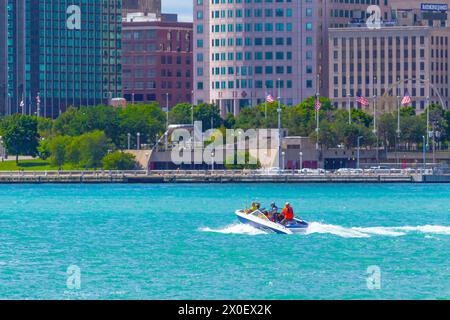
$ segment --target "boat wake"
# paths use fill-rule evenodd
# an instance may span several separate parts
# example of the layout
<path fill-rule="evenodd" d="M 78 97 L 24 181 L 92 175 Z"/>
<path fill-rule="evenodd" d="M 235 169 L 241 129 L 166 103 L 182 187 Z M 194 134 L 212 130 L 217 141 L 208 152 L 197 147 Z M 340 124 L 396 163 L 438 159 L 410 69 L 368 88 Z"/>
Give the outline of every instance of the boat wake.
<path fill-rule="evenodd" d="M 233 224 L 220 229 L 202 228 L 199 230 L 205 232 L 209 232 L 225 234 L 237 234 L 254 235 L 258 235 L 265 234 L 267 233 L 261 230 L 245 224 Z"/>
<path fill-rule="evenodd" d="M 416 233 L 425 234 L 428 236 L 432 234 L 439 235 L 450 235 L 450 227 L 446 226 L 426 225 L 422 226 L 382 227 L 345 227 L 337 225 L 324 224 L 317 222 L 311 222 L 305 235 L 322 234 L 329 234 L 345 238 L 369 238 L 373 236 L 399 237 Z M 233 224 L 220 229 L 202 228 L 199 231 L 226 234 L 258 235 L 267 234 L 266 232 L 248 225 L 242 224 Z"/>

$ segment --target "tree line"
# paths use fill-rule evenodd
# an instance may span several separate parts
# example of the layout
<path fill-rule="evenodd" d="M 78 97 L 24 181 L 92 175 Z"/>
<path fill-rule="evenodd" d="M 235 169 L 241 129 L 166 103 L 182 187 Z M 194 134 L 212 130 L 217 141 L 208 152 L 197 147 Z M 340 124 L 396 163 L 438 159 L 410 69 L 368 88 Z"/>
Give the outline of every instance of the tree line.
<path fill-rule="evenodd" d="M 68 164 L 81 168 L 129 169 L 136 166 L 133 156 L 122 152 L 129 148 L 136 149 L 138 142 L 149 149 L 164 133 L 167 123 L 167 115 L 157 103 L 129 105 L 125 108 L 117 108 L 102 105 L 91 107 L 70 108 L 54 120 L 45 118 L 17 114 L 0 119 L 0 134 L 2 142 L 8 153 L 16 156 L 17 163 L 20 155 L 38 156 L 42 159 L 49 159 L 52 164 L 59 167 Z M 333 148 L 338 147 L 355 148 L 359 136 L 362 147 L 381 147 L 389 149 L 397 145 L 410 149 L 419 148 L 427 131 L 427 122 L 434 133 L 441 146 L 447 147 L 450 137 L 450 112 L 437 105 L 430 106 L 428 122 L 426 111 L 418 116 L 412 107 L 402 108 L 400 114 L 400 137 L 397 131 L 398 117 L 397 112 L 383 114 L 377 117 L 376 131 L 374 131 L 374 116 L 360 109 L 352 109 L 350 124 L 348 111 L 335 108 L 327 98 L 321 98 L 319 141 L 322 148 Z M 189 104 L 178 104 L 171 109 L 168 116 L 169 124 L 191 124 L 193 119 L 202 122 L 204 131 L 213 128 L 222 130 L 225 135 L 225 129 L 278 128 L 278 102 L 272 102 L 242 109 L 237 117 L 230 113 L 222 118 L 218 107 L 211 104 L 200 104 L 193 107 Z M 316 138 L 316 122 L 315 97 L 311 97 L 299 104 L 291 107 L 281 105 L 281 115 L 282 127 L 288 129 L 289 135 Z"/>

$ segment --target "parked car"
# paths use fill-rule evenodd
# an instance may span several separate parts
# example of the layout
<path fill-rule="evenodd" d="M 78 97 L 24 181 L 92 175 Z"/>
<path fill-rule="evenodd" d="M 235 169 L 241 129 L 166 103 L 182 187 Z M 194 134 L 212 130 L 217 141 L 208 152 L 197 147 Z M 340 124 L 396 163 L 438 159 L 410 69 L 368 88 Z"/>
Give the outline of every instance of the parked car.
<path fill-rule="evenodd" d="M 296 171 L 301 174 L 318 175 L 322 175 L 328 173 L 330 173 L 329 172 L 321 168 L 316 169 L 304 168 L 303 169 Z"/>
<path fill-rule="evenodd" d="M 270 168 L 266 170 L 265 169 L 265 173 L 270 174 L 279 174 L 283 173 L 283 170 L 281 168 L 277 167 L 272 167 Z"/>

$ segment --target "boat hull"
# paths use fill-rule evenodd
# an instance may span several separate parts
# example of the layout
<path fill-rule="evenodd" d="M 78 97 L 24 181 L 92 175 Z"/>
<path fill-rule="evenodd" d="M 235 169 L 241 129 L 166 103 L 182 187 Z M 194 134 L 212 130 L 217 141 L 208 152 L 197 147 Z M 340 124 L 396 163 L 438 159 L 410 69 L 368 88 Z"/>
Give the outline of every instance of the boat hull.
<path fill-rule="evenodd" d="M 291 226 L 284 226 L 280 224 L 273 222 L 269 220 L 264 220 L 256 216 L 251 214 L 247 214 L 241 210 L 239 210 L 234 213 L 237 215 L 238 219 L 241 223 L 246 224 L 269 233 L 286 234 L 291 234 L 304 233 L 307 231 L 308 225 L 307 223 L 297 219 L 294 220 L 298 223 Z"/>

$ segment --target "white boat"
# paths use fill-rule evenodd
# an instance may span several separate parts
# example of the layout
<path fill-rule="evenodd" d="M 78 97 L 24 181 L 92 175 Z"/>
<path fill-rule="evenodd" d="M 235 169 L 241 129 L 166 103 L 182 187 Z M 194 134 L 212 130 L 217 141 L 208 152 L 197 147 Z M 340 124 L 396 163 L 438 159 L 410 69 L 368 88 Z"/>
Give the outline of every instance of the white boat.
<path fill-rule="evenodd" d="M 250 225 L 264 231 L 281 234 L 288 234 L 305 233 L 308 227 L 308 223 L 299 219 L 294 218 L 294 220 L 287 225 L 283 225 L 279 223 L 273 222 L 266 217 L 261 211 L 257 210 L 251 213 L 247 213 L 243 210 L 237 210 L 235 213 L 241 223 Z"/>

